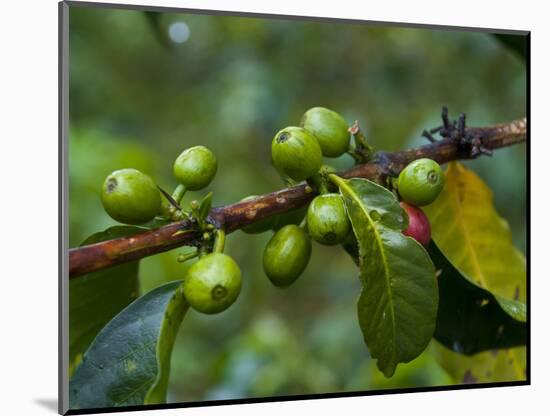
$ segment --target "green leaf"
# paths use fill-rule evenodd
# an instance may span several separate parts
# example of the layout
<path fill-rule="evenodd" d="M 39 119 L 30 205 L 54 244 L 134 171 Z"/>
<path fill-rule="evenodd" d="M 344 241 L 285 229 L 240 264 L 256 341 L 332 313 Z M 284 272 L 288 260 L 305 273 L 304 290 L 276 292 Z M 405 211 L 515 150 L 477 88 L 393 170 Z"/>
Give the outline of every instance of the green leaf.
<path fill-rule="evenodd" d="M 527 36 L 523 35 L 496 34 L 493 33 L 492 36 L 493 36 L 506 47 L 511 50 L 518 54 L 524 61 L 526 57 L 527 47 Z"/>
<path fill-rule="evenodd" d="M 75 278 L 69 280 L 69 353 L 70 373 L 72 374 L 89 345 L 104 325 L 138 296 L 138 266 L 139 262 L 135 261 Z M 96 233 L 85 240 L 82 245 L 91 244 L 115 238 L 129 236 L 144 231 L 143 228 L 131 226 L 114 226 L 104 231 Z"/>
<path fill-rule="evenodd" d="M 103 328 L 84 355 L 82 363 L 76 370 L 70 382 L 70 409 L 111 407 L 158 403 L 166 401 L 166 391 L 169 374 L 171 352 L 178 329 L 188 307 L 184 297 L 180 281 L 175 281 L 154 289 L 132 303 Z"/>
<path fill-rule="evenodd" d="M 173 45 L 168 35 L 168 30 L 162 25 L 161 18 L 161 13 L 157 12 L 146 11 L 144 14 L 155 36 L 161 45 L 168 50 L 173 50 Z"/>
<path fill-rule="evenodd" d="M 493 349 L 509 348 L 526 344 L 527 336 L 526 332 L 525 315 L 517 314 L 518 319 L 512 318 L 490 292 L 475 285 L 465 278 L 460 273 L 445 257 L 438 248 L 436 244 L 432 241 L 427 249 L 438 271 L 439 304 L 436 327 L 434 338 L 448 348 L 460 353 L 469 355 Z M 525 307 L 519 306 L 516 311 L 525 311 Z M 522 305 L 520 301 L 515 303 Z"/>
<path fill-rule="evenodd" d="M 524 301 L 526 296 L 526 266 L 524 257 L 513 245 L 508 223 L 499 216 L 493 205 L 492 192 L 478 176 L 457 162 L 449 163 L 445 176 L 445 187 L 435 202 L 424 209 L 432 225 L 432 238 L 450 263 L 459 270 L 462 275 L 481 288 L 493 293 L 503 309 L 513 317 L 520 320 L 525 316 L 525 310 L 518 301 Z"/>
<path fill-rule="evenodd" d="M 208 215 L 209 212 L 211 208 L 212 202 L 213 193 L 209 192 L 203 199 L 200 204 L 199 211 L 199 219 L 200 221 L 204 221 Z"/>
<path fill-rule="evenodd" d="M 527 322 L 527 308 L 525 303 L 516 300 L 508 299 L 503 298 L 495 295 L 496 300 L 500 304 L 501 308 L 513 318 L 521 322 Z"/>
<path fill-rule="evenodd" d="M 350 256 L 356 265 L 359 266 L 359 249 L 358 242 L 354 234 L 353 233 L 349 233 L 348 235 L 342 244 L 341 244 L 344 249 Z"/>
<path fill-rule="evenodd" d="M 141 226 L 148 228 L 146 229 L 153 229 L 161 227 L 172 223 L 173 221 L 170 219 L 157 216 L 154 219 L 147 223 Z"/>
<path fill-rule="evenodd" d="M 117 238 L 130 236 L 139 233 L 147 231 L 150 227 L 137 226 L 123 225 L 118 226 L 113 226 L 103 231 L 95 233 L 84 240 L 81 244 L 81 246 L 93 244 L 104 241 Z"/>
<path fill-rule="evenodd" d="M 434 332 L 437 312 L 438 294 L 434 267 L 425 249 L 412 238 L 404 236 L 401 231 L 407 224 L 406 216 L 394 195 L 386 189 L 366 179 L 352 179 L 346 180 L 333 176 L 332 180 L 339 186 L 359 246 L 360 278 L 363 284 L 363 289 L 358 302 L 358 313 L 360 326 L 366 343 L 373 357 L 377 359 L 377 367 L 388 377 L 393 374 L 398 363 L 411 361 L 425 350 Z"/>
<path fill-rule="evenodd" d="M 467 356 L 452 351 L 434 342 L 432 350 L 440 366 L 453 378 L 455 383 L 460 384 L 469 384 L 493 382 L 505 382 L 526 380 L 526 348 L 522 347 L 507 349 L 495 350 L 479 353 L 472 356 Z"/>

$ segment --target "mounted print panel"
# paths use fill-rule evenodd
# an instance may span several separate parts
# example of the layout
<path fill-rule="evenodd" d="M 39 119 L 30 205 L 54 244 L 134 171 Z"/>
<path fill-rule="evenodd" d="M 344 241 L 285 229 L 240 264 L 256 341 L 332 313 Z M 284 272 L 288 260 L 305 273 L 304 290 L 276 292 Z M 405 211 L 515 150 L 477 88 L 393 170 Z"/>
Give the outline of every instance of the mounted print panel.
<path fill-rule="evenodd" d="M 60 3 L 62 185 L 65 228 L 61 282 L 61 413 L 74 414 L 250 402 L 274 401 L 529 384 L 529 185 L 528 100 L 529 33 L 494 30 L 194 10 L 65 2 Z"/>

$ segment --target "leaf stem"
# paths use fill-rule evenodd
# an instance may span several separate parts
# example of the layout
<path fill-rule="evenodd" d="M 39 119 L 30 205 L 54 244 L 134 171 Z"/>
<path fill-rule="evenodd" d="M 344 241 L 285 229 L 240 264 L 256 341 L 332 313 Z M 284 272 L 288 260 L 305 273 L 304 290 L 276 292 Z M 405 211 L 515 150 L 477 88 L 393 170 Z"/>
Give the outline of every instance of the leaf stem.
<path fill-rule="evenodd" d="M 345 179 L 342 178 L 335 174 L 331 173 L 327 175 L 328 179 L 335 185 L 339 187 L 340 187 L 345 183 Z"/>

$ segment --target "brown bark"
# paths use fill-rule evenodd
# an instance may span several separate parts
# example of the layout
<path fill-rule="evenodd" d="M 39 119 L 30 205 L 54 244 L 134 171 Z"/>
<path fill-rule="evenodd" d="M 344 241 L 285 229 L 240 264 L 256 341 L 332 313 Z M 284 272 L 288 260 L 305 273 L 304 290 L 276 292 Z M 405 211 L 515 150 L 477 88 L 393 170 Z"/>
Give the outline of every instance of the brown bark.
<path fill-rule="evenodd" d="M 192 230 L 192 222 L 184 220 L 133 236 L 115 239 L 69 250 L 69 270 L 70 278 L 141 258 L 182 246 L 192 244 L 201 238 L 201 233 Z M 209 218 L 217 226 L 223 228 L 229 233 L 267 217 L 279 214 L 305 206 L 316 194 L 307 189 L 305 183 L 261 196 L 253 200 L 214 208 L 210 211 Z M 475 158 L 480 154 L 472 154 L 456 140 L 445 139 L 418 148 L 391 153 L 379 152 L 372 161 L 354 167 L 340 174 L 343 178 L 360 177 L 384 183 L 386 176 L 395 176 L 411 161 L 421 158 L 431 158 L 442 164 L 454 160 Z M 511 122 L 488 127 L 468 128 L 466 132 L 480 141 L 484 148 L 491 150 L 524 142 L 527 134 L 527 122 L 525 118 Z M 188 231 L 181 234 L 177 231 Z"/>

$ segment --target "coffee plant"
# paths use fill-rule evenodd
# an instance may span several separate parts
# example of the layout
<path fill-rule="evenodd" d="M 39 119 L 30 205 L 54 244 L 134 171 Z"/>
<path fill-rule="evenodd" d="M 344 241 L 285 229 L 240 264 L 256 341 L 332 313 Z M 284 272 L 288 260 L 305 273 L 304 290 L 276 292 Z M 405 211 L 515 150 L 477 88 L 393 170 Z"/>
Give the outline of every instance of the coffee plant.
<path fill-rule="evenodd" d="M 101 196 L 106 213 L 122 224 L 93 235 L 70 252 L 70 405 L 71 409 L 165 403 L 173 342 L 189 307 L 206 314 L 220 314 L 238 300 L 243 282 L 250 276 L 224 250 L 226 237 L 238 229 L 250 234 L 273 233 L 262 254 L 263 269 L 270 282 L 280 290 L 287 290 L 306 271 L 315 243 L 331 246 L 331 250 L 346 250 L 357 265 L 362 288 L 357 304 L 357 316 L 366 347 L 384 376 L 391 377 L 400 363 L 407 363 L 419 356 L 434 337 L 439 343 L 443 366 L 459 380 L 491 378 L 488 369 L 479 370 L 468 363 L 467 356 L 487 352 L 500 362 L 493 367 L 525 370 L 523 346 L 526 342 L 526 273 L 524 257 L 513 246 L 506 222 L 494 211 L 491 192 L 479 177 L 455 160 L 473 158 L 525 140 L 525 120 L 484 128 L 466 128 L 464 114 L 452 123 L 444 107 L 441 126 L 422 133 L 431 143 L 417 149 L 392 153 L 374 152 L 356 122 L 350 127 L 339 113 L 319 106 L 304 113 L 300 126 L 285 127 L 273 136 L 271 150 L 273 165 L 290 187 L 264 196 L 250 196 L 225 207 L 212 208 L 213 193 L 182 207 L 184 193 L 207 188 L 218 171 L 217 159 L 211 150 L 201 145 L 184 150 L 174 161 L 173 173 L 179 184 L 171 194 L 138 170 L 129 168 L 115 171 L 105 179 Z M 135 291 L 138 259 L 181 246 L 191 246 L 193 250 L 177 258 L 182 263 L 198 257 L 183 280 L 165 284 L 138 298 Z M 334 158 L 347 153 L 355 164 L 342 173 L 323 163 L 323 157 Z M 91 307 L 98 309 L 95 315 L 85 313 Z M 444 173 L 439 163 L 450 163 Z M 446 359 L 446 355 L 458 353 L 458 358 Z M 432 137 L 438 132 L 442 140 Z"/>

